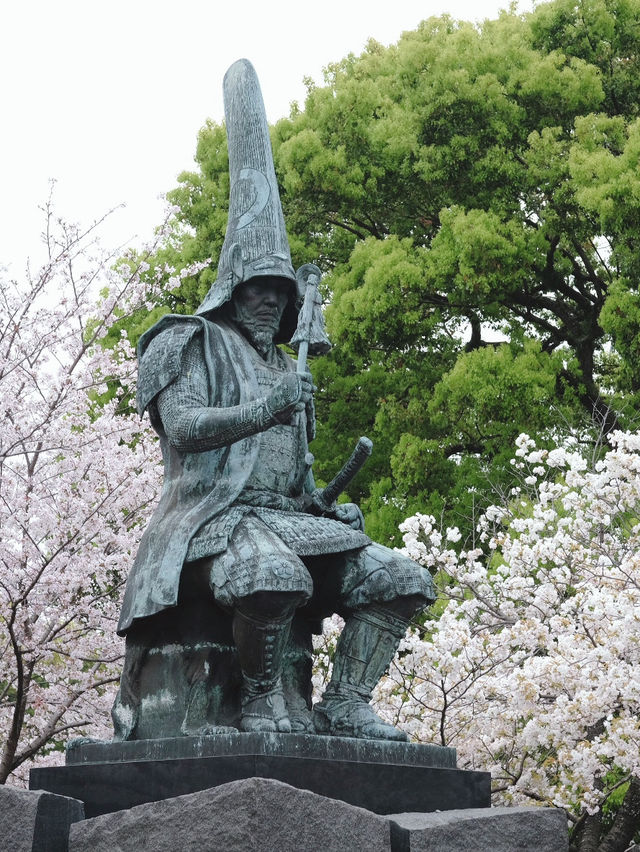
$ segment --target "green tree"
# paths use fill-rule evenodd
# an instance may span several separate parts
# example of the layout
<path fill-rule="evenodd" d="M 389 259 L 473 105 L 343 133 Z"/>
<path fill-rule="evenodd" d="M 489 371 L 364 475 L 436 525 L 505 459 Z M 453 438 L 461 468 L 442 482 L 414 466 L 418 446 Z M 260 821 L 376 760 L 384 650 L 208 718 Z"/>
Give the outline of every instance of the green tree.
<path fill-rule="evenodd" d="M 416 509 L 468 517 L 470 533 L 480 482 L 503 477 L 510 445 L 520 431 L 549 438 L 561 425 L 581 430 L 589 420 L 608 429 L 628 423 L 636 405 L 640 318 L 637 287 L 639 263 L 640 157 L 640 0 L 555 0 L 526 15 L 507 13 L 477 26 L 443 17 L 429 19 L 388 48 L 371 41 L 364 52 L 326 68 L 324 86 L 309 85 L 305 105 L 272 127 L 272 143 L 294 263 L 316 261 L 325 271 L 328 328 L 337 348 L 315 363 L 320 429 L 314 449 L 319 477 L 329 479 L 360 433 L 370 434 L 376 445 L 373 458 L 354 483 L 351 496 L 363 502 L 371 533 L 388 541 L 400 520 Z M 161 260 L 176 267 L 213 257 L 214 264 L 171 294 L 171 309 L 192 311 L 211 283 L 225 226 L 228 185 L 224 130 L 209 122 L 200 133 L 196 157 L 199 171 L 184 173 L 170 199 L 179 207 L 174 238 Z"/>

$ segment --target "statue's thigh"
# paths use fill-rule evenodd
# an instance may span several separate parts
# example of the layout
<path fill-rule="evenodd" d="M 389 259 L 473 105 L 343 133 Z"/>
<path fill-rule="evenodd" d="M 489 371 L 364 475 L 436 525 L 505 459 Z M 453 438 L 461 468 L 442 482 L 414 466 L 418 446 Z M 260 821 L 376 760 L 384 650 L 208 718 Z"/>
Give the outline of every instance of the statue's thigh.
<path fill-rule="evenodd" d="M 311 577 L 302 560 L 274 533 L 258 518 L 248 516 L 237 525 L 225 552 L 212 558 L 210 563 L 209 582 L 216 601 L 224 606 L 234 606 L 238 600 L 259 592 L 294 592 L 304 600 L 311 596 L 313 589 Z"/>
<path fill-rule="evenodd" d="M 332 611 L 340 613 L 360 608 L 366 605 L 391 601 L 400 597 L 418 595 L 427 601 L 435 599 L 435 592 L 431 576 L 426 569 L 399 553 L 376 543 L 372 543 L 364 548 L 307 560 L 314 583 L 315 592 L 312 607 L 325 615 Z"/>

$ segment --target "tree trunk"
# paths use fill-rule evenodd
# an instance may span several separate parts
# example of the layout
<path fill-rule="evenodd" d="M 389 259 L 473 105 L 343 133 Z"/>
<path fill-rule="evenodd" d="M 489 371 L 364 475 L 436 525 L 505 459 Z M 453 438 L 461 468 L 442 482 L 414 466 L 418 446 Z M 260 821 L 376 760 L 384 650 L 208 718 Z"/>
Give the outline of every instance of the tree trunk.
<path fill-rule="evenodd" d="M 627 792 L 617 813 L 612 826 L 598 848 L 598 852 L 625 852 L 633 838 L 635 833 L 640 829 L 640 779 L 632 777 Z"/>
<path fill-rule="evenodd" d="M 592 341 L 587 344 L 575 348 L 585 389 L 584 393 L 581 398 L 582 402 L 595 425 L 606 435 L 619 427 L 616 414 L 602 397 L 597 384 L 594 379 L 594 342 Z"/>
<path fill-rule="evenodd" d="M 572 852 L 599 852 L 598 846 L 599 844 L 601 821 L 601 812 L 594 815 L 586 815 L 582 823 L 577 830 L 575 836 L 572 840 L 571 848 Z"/>
<path fill-rule="evenodd" d="M 13 617 L 8 624 L 8 628 L 16 665 L 16 695 L 14 703 L 10 728 L 4 746 L 0 760 L 0 784 L 4 784 L 14 767 L 14 761 L 19 742 L 20 735 L 23 727 L 27 701 L 28 687 L 33 670 L 33 665 L 25 667 L 21 649 L 15 637 L 13 630 Z"/>

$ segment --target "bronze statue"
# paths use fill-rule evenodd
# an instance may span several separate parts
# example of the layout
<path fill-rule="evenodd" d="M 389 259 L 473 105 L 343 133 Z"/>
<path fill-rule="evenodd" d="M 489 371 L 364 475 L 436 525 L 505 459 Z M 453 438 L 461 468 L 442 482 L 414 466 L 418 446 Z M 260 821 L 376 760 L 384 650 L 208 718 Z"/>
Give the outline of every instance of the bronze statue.
<path fill-rule="evenodd" d="M 308 445 L 315 431 L 312 376 L 276 345 L 293 340 L 303 366 L 307 351 L 326 351 L 328 345 L 317 310 L 318 267 L 307 265 L 293 273 L 258 80 L 250 63 L 241 59 L 226 72 L 224 87 L 230 166 L 230 205 L 228 227 L 215 282 L 195 316 L 166 315 L 139 340 L 138 404 L 140 412 L 147 412 L 160 439 L 166 476 L 160 501 L 144 535 L 126 589 L 119 630 L 128 639 L 123 677 L 113 713 L 116 739 L 136 739 L 235 730 L 250 732 L 299 732 L 404 740 L 406 735 L 381 721 L 369 704 L 371 692 L 388 667 L 412 616 L 435 598 L 431 577 L 425 569 L 398 553 L 374 543 L 364 534 L 362 513 L 355 504 L 335 505 L 335 489 L 316 491 Z M 337 647 L 332 678 L 320 703 L 312 710 L 310 700 L 310 638 L 322 618 L 336 611 L 347 621 Z M 297 320 L 305 302 L 303 322 Z"/>

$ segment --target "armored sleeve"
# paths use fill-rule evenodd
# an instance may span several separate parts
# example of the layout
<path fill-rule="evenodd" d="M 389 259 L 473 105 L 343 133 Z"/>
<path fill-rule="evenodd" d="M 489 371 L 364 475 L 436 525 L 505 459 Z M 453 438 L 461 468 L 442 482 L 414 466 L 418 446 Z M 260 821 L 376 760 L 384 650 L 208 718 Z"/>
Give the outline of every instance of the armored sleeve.
<path fill-rule="evenodd" d="M 172 383 L 157 396 L 157 410 L 164 430 L 170 443 L 177 449 L 184 452 L 201 452 L 223 447 L 264 430 L 273 422 L 271 413 L 264 398 L 248 403 L 226 408 L 209 407 L 209 379 L 203 357 L 200 338 L 193 337 L 182 355 L 180 373 Z"/>

